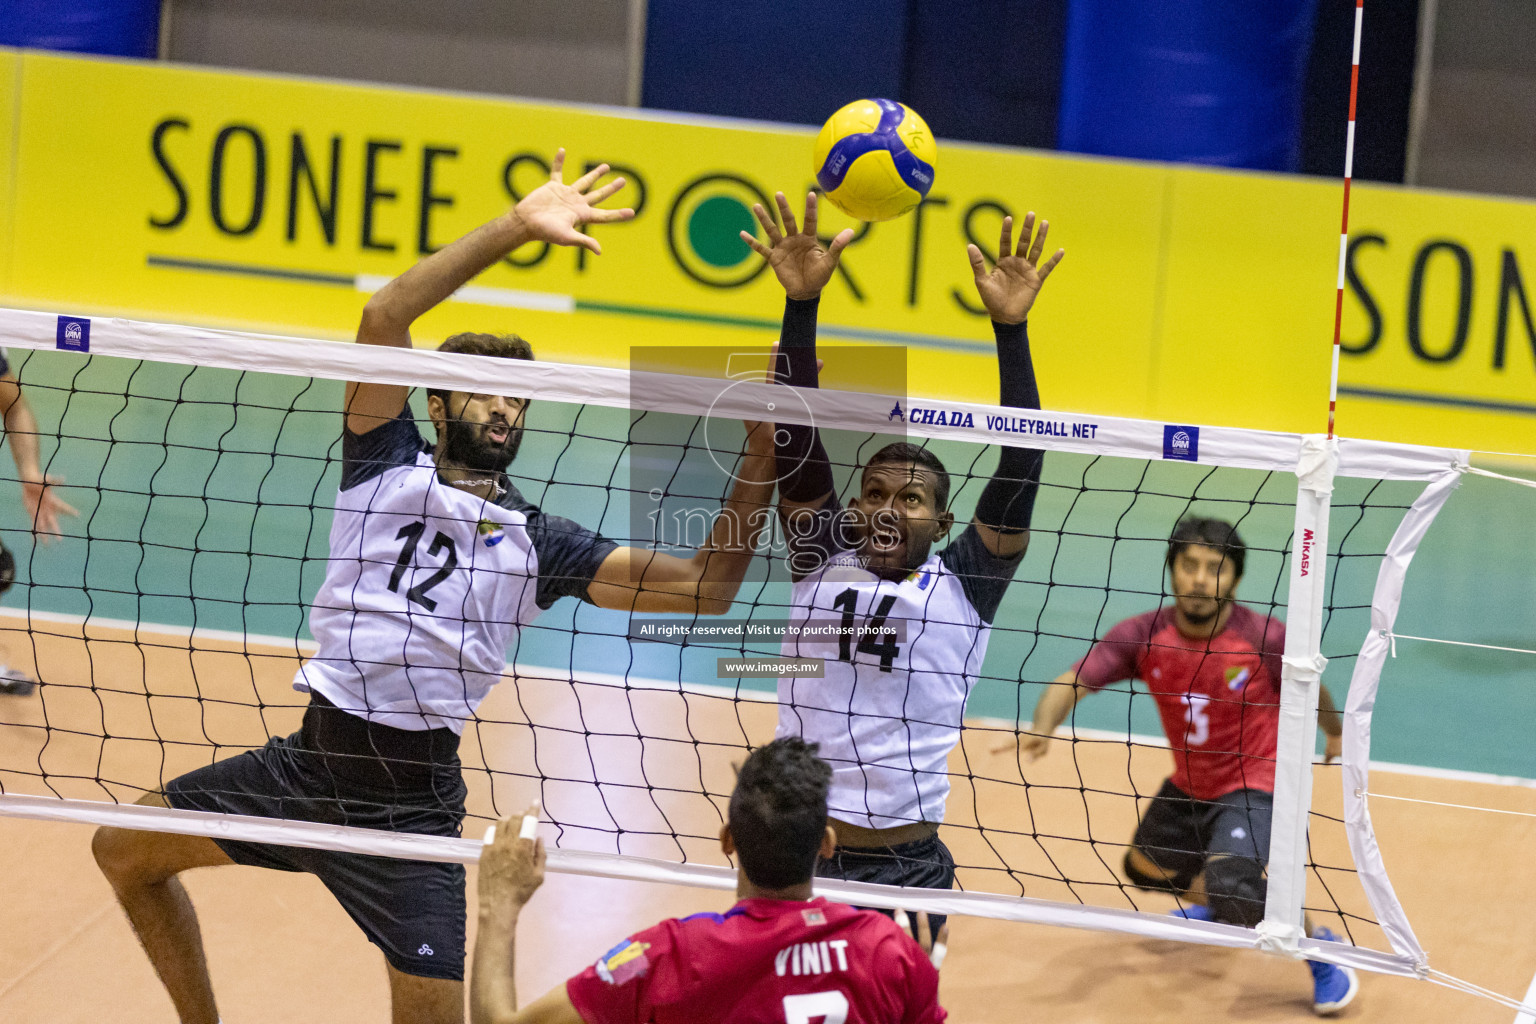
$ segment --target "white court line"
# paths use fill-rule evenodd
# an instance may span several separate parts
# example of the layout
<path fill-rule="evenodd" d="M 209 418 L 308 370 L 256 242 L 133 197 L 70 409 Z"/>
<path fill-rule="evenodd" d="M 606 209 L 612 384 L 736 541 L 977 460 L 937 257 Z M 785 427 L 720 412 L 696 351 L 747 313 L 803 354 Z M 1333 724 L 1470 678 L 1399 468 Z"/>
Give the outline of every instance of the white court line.
<path fill-rule="evenodd" d="M 0 620 L 30 618 L 36 621 L 75 625 L 87 624 L 139 634 L 156 634 L 190 641 L 197 639 L 240 645 L 253 645 L 310 655 L 318 649 L 314 641 L 199 627 L 195 628 L 94 616 L 86 617 L 73 614 L 0 608 Z M 703 696 L 776 704 L 776 693 L 728 686 L 585 671 L 578 675 L 563 675 L 548 666 L 506 664 L 506 673 L 521 678 L 578 682 L 589 685 L 693 693 Z M 1464 770 L 1378 761 L 1371 761 L 1370 771 L 1510 787 L 1536 788 L 1536 779 Z M 1127 734 L 1115 731 L 1081 727 L 1074 730 L 1075 736 L 1092 741 L 1124 743 L 1153 747 L 1168 747 L 1167 739 L 1160 735 Z M 1018 727 L 1014 721 L 986 716 L 971 716 L 966 720 L 973 725 L 999 730 L 1013 730 Z"/>
<path fill-rule="evenodd" d="M 1535 976 L 1522 1001 L 1527 1006 L 1536 1008 L 1536 977 Z M 1531 1011 L 1520 1011 L 1514 1020 L 1513 1024 L 1536 1024 L 1536 1014 Z"/>

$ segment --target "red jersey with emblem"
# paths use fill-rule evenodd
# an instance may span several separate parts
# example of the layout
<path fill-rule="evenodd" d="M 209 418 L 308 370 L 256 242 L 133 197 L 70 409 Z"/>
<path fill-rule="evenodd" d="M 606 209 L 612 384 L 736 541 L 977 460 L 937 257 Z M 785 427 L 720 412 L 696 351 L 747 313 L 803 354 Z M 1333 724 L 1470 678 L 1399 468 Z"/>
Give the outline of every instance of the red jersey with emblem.
<path fill-rule="evenodd" d="M 1235 603 L 1223 631 L 1210 639 L 1185 637 L 1176 627 L 1172 605 L 1127 619 L 1114 626 L 1076 666 L 1079 682 L 1092 689 L 1132 678 L 1141 680 L 1156 701 L 1175 762 L 1172 784 L 1197 799 L 1211 800 L 1243 788 L 1273 792 L 1284 623 Z"/>
<path fill-rule="evenodd" d="M 567 981 L 567 994 L 586 1024 L 659 1024 L 729 1021 L 733 1024 L 936 1024 L 947 1017 L 938 1003 L 938 972 L 911 936 L 883 915 L 818 899 L 807 902 L 759 899 L 744 899 L 723 914 L 705 913 L 663 922 L 618 944 L 588 969 Z"/>

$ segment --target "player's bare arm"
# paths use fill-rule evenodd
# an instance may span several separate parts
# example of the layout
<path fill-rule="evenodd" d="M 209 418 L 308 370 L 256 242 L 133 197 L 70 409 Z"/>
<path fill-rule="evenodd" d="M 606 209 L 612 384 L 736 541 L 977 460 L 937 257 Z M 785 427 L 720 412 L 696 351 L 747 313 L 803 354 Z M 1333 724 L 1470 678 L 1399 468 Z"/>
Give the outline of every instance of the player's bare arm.
<path fill-rule="evenodd" d="M 1342 715 L 1326 685 L 1320 683 L 1319 698 L 1318 727 L 1325 735 L 1324 764 L 1330 763 L 1342 757 L 1342 738 L 1343 728 Z"/>
<path fill-rule="evenodd" d="M 619 547 L 603 560 L 587 589 L 589 599 L 600 607 L 640 613 L 681 612 L 703 614 L 724 614 L 731 606 L 769 520 L 774 483 L 774 450 L 771 424 L 748 422 L 745 452 L 707 542 L 688 558 L 636 547 Z"/>
<path fill-rule="evenodd" d="M 977 292 L 991 317 L 997 339 L 1003 404 L 1039 408 L 1032 363 L 1022 328 L 1046 280 L 1065 255 L 1061 248 L 1041 262 L 1050 222 L 1042 220 L 1035 232 L 1036 215 L 1029 211 L 1024 218 L 1016 249 L 1013 243 L 1013 218 L 1003 218 L 996 265 L 989 272 L 981 248 L 971 243 L 967 249 Z M 1027 509 L 1033 509 L 1033 489 L 1038 487 L 1041 454 L 1027 449 L 1004 449 L 991 489 L 998 484 L 994 493 L 984 494 L 973 523 L 984 545 L 995 557 L 1013 558 L 1028 548 L 1028 512 L 1022 504 L 1014 517 L 1008 513 L 1029 488 Z M 1009 482 L 1013 483 L 1012 494 L 1005 493 Z M 1023 518 L 1023 525 L 1005 520 Z"/>
<path fill-rule="evenodd" d="M 1016 744 L 1019 756 L 1027 763 L 1035 762 L 1048 751 L 1051 738 L 1073 709 L 1091 691 L 1079 683 L 1077 669 L 1070 669 L 1057 677 L 1048 685 L 1037 702 L 1030 727 L 1017 735 Z M 993 753 L 1002 753 L 1015 748 L 1015 740 L 993 747 Z"/>
<path fill-rule="evenodd" d="M 23 498 L 34 533 L 45 545 L 61 533 L 59 518 L 64 515 L 75 517 L 79 512 L 58 496 L 57 487 L 65 481 L 60 477 L 44 474 L 40 465 L 37 421 L 21 390 L 20 383 L 11 372 L 0 376 L 0 414 L 21 485 Z"/>
<path fill-rule="evenodd" d="M 525 814 L 509 817 L 497 824 L 492 842 L 482 850 L 478 874 L 478 929 L 472 964 L 470 1024 L 583 1024 L 563 985 L 558 986 L 522 1010 L 517 1007 L 515 984 L 515 941 L 518 916 L 543 882 L 546 855 L 543 840 L 525 834 L 525 822 L 538 820 L 539 808 L 535 803 Z"/>
<path fill-rule="evenodd" d="M 538 241 L 585 248 L 599 255 L 602 249 L 596 240 L 578 230 L 581 225 L 627 220 L 635 216 L 632 209 L 602 209 L 597 206 L 625 186 L 623 177 L 594 188 L 609 169 L 607 164 L 598 165 L 571 185 L 563 183 L 564 149 L 552 160 L 550 180 L 530 193 L 510 210 L 426 258 L 382 288 L 366 303 L 357 334 L 358 343 L 409 348 L 411 324 L 504 256 L 528 242 Z M 363 434 L 400 414 L 410 390 L 404 386 L 353 382 L 347 385 L 345 403 L 348 430 Z"/>

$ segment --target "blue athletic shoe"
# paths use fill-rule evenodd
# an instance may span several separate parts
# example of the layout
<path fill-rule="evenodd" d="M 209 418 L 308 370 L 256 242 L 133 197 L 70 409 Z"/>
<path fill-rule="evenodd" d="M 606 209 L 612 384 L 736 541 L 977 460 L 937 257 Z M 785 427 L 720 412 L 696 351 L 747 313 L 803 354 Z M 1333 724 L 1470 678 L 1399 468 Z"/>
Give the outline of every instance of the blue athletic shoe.
<path fill-rule="evenodd" d="M 1322 962 L 1309 960 L 1308 965 L 1313 976 L 1314 986 L 1313 1011 L 1320 1016 L 1330 1016 L 1338 1013 L 1353 1001 L 1359 990 L 1358 974 L 1354 969 Z M 1338 941 L 1338 937 L 1327 928 L 1320 927 L 1313 932 L 1313 938 L 1326 941 Z"/>
<path fill-rule="evenodd" d="M 1170 911 L 1170 916 L 1178 917 L 1198 921 L 1214 921 L 1214 916 L 1209 906 L 1198 904 L 1187 904 L 1183 906 Z"/>

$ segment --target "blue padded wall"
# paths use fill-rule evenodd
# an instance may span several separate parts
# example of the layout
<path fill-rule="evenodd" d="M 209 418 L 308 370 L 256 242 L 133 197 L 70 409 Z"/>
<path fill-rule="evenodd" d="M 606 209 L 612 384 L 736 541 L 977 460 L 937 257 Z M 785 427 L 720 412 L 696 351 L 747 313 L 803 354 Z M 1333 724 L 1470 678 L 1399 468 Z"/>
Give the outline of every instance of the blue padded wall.
<path fill-rule="evenodd" d="M 1159 159 L 1268 170 L 1295 170 L 1299 159 L 1303 92 L 1317 0 L 1159 0 L 1155 4 L 1122 0 L 1070 0 L 1058 127 L 1060 149 L 1093 154 Z"/>
<path fill-rule="evenodd" d="M 907 14 L 905 0 L 841 0 L 834 4 L 804 0 L 734 0 L 726 4 L 684 0 L 649 0 L 642 99 L 645 107 L 817 125 L 841 105 L 866 95 L 899 99 Z"/>
<path fill-rule="evenodd" d="M 0 5 L 0 45 L 16 46 L 110 55 L 153 58 L 157 52 L 160 12 L 160 0 L 8 0 Z"/>

